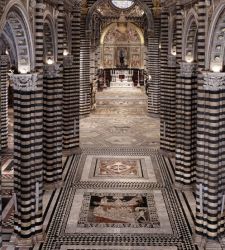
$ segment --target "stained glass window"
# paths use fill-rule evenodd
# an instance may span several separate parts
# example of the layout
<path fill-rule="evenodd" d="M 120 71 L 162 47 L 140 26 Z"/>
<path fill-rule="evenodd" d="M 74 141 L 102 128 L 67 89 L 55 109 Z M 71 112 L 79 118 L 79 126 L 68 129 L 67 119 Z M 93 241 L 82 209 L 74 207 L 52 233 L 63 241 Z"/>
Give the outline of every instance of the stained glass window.
<path fill-rule="evenodd" d="M 134 4 L 134 0 L 112 0 L 112 3 L 117 7 L 122 9 L 126 9 L 130 7 Z"/>

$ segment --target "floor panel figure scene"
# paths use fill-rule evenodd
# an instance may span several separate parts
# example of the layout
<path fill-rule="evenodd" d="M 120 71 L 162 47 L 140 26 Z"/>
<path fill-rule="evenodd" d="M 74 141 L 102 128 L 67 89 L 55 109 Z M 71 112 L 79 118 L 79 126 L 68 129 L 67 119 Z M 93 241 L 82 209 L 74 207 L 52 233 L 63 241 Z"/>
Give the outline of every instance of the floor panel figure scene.
<path fill-rule="evenodd" d="M 108 89 L 97 94 L 97 109 L 88 117 L 81 119 L 81 129 L 82 155 L 70 157 L 65 161 L 64 170 L 64 185 L 58 194 L 52 194 L 51 203 L 52 208 L 47 212 L 45 222 L 47 230 L 47 237 L 45 242 L 34 249 L 42 250 L 54 249 L 59 250 L 85 249 L 146 250 L 167 250 L 196 249 L 192 241 L 193 216 L 194 206 L 190 208 L 186 204 L 187 199 L 194 200 L 193 193 L 182 193 L 182 197 L 174 190 L 172 174 L 174 170 L 173 163 L 159 153 L 159 119 L 150 117 L 147 113 L 147 100 L 143 90 L 135 88 L 128 91 L 121 89 Z M 54 211 L 51 217 L 49 211 Z"/>

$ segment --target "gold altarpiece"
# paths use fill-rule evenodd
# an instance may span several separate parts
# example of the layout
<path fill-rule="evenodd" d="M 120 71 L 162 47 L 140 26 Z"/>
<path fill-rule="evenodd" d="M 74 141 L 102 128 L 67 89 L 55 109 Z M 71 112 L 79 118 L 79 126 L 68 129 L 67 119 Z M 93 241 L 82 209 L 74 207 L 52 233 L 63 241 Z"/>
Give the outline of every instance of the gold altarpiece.
<path fill-rule="evenodd" d="M 101 52 L 101 63 L 100 67 L 104 69 L 111 68 L 121 68 L 122 66 L 125 68 L 133 68 L 144 69 L 144 56 L 145 52 L 144 37 L 142 32 L 140 28 L 135 25 L 131 23 L 127 23 L 127 28 L 125 32 L 121 32 L 118 28 L 116 23 L 112 23 L 104 29 L 102 33 L 100 46 Z"/>

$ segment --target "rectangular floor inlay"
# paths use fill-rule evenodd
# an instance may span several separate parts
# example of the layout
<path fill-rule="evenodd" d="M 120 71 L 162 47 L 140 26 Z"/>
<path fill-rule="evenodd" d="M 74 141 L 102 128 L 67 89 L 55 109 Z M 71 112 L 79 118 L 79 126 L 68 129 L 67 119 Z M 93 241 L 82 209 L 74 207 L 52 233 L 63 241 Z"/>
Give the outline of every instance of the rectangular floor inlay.
<path fill-rule="evenodd" d="M 61 246 L 60 250 L 177 250 L 177 247 L 173 246 L 172 247 L 170 246 L 132 246 L 134 247 L 130 246 L 89 246 L 91 245 L 83 246 L 68 246 L 62 245 L 64 246 Z"/>
<path fill-rule="evenodd" d="M 79 221 L 78 222 L 78 227 L 115 227 L 119 228 L 128 227 L 160 228 L 160 223 L 158 219 L 157 210 L 155 206 L 154 197 L 153 193 L 136 194 L 136 195 L 129 193 L 101 193 L 103 194 L 95 193 L 85 193 Z"/>
<path fill-rule="evenodd" d="M 155 183 L 160 182 L 161 179 L 159 171 L 156 170 L 154 166 L 157 164 L 154 157 L 146 156 L 119 156 L 87 155 L 83 155 L 81 162 L 84 166 L 83 171 L 81 174 L 80 181 L 115 181 L 138 182 L 148 182 Z"/>
<path fill-rule="evenodd" d="M 126 178 L 126 177 L 130 178 L 134 177 L 138 178 L 139 177 L 143 177 L 143 172 L 141 163 L 141 159 L 132 159 L 126 158 L 122 159 L 104 158 L 97 158 L 95 168 L 94 177 L 121 177 Z"/>
<path fill-rule="evenodd" d="M 65 233 L 71 234 L 72 233 L 96 233 L 96 229 L 98 233 L 142 233 L 171 234 L 172 231 L 166 207 L 164 202 L 163 195 L 161 190 L 155 190 L 151 191 L 143 190 L 126 191 L 118 190 L 117 191 L 110 189 L 106 191 L 104 190 L 90 190 L 78 189 L 75 194 L 67 224 Z"/>

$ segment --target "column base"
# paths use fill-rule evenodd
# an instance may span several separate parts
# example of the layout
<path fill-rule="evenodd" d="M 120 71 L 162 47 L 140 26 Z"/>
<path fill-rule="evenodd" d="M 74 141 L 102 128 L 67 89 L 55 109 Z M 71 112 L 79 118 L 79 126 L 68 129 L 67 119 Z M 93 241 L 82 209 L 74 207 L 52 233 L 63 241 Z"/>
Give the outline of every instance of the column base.
<path fill-rule="evenodd" d="M 195 185 L 194 183 L 190 184 L 183 184 L 175 181 L 174 185 L 174 189 L 178 190 L 179 191 L 194 191 L 195 189 Z"/>
<path fill-rule="evenodd" d="M 214 240 L 208 239 L 205 237 L 198 235 L 194 234 L 193 237 L 194 244 L 197 245 L 200 250 L 222 250 L 222 248 L 220 244 L 219 240 Z"/>
<path fill-rule="evenodd" d="M 15 246 L 21 248 L 25 250 L 26 248 L 29 249 L 35 245 L 35 244 L 39 243 L 44 242 L 45 238 L 45 234 L 44 233 L 40 233 L 40 234 L 35 235 L 30 238 L 26 239 L 22 238 L 19 237 L 14 235 L 12 238 L 13 243 L 14 241 Z"/>
<path fill-rule="evenodd" d="M 150 112 L 148 113 L 150 117 L 156 118 L 160 118 L 160 114 Z"/>
<path fill-rule="evenodd" d="M 49 184 L 45 183 L 44 182 L 43 188 L 45 191 L 49 191 L 54 190 L 60 188 L 62 188 L 64 184 L 64 182 L 63 181 L 59 181 L 57 182 Z"/>
<path fill-rule="evenodd" d="M 175 158 L 175 152 L 171 152 L 161 149 L 159 151 L 160 155 L 161 153 L 164 157 L 165 156 L 169 158 Z"/>
<path fill-rule="evenodd" d="M 75 147 L 77 148 L 65 149 L 63 151 L 63 156 L 67 156 L 76 155 L 82 154 L 82 151 L 80 147 Z"/>

